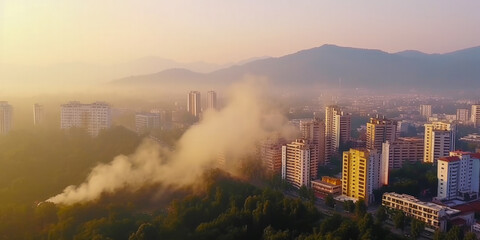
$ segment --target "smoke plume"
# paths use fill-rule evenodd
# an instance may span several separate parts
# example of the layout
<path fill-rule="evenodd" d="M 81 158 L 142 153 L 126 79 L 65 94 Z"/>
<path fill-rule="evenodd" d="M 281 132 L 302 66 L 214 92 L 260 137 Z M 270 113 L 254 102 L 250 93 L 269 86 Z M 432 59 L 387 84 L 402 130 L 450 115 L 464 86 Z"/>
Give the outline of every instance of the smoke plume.
<path fill-rule="evenodd" d="M 54 203 L 67 204 L 96 200 L 104 193 L 112 193 L 120 189 L 137 190 L 146 185 L 159 183 L 169 186 L 179 187 L 194 183 L 203 172 L 207 169 L 215 167 L 219 153 L 227 153 L 235 158 L 240 158 L 245 155 L 254 153 L 257 144 L 261 140 L 274 134 L 282 136 L 289 135 L 292 131 L 288 126 L 285 118 L 270 101 L 266 94 L 264 81 L 257 79 L 235 84 L 230 91 L 227 106 L 220 111 L 210 110 L 206 111 L 201 121 L 197 124 L 190 127 L 180 139 L 174 151 L 170 151 L 161 147 L 156 143 L 150 140 L 145 140 L 132 155 L 128 156 L 121 155 L 114 158 L 110 163 L 97 165 L 91 172 L 85 182 L 78 186 L 69 186 L 61 193 L 47 200 Z"/>

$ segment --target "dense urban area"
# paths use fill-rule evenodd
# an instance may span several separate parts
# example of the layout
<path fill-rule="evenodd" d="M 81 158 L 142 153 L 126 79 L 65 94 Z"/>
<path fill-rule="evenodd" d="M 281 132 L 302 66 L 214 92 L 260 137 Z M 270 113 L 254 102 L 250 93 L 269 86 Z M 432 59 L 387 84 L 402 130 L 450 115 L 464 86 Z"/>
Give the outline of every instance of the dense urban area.
<path fill-rule="evenodd" d="M 384 96 L 363 94 L 335 96 L 323 95 L 307 99 L 296 96 L 280 96 L 282 114 L 287 116 L 288 126 L 295 131 L 290 139 L 275 133 L 255 143 L 254 153 L 238 161 L 238 157 L 220 149 L 197 180 L 202 186 L 190 185 L 171 187 L 162 182 L 145 184 L 132 190 L 126 185 L 114 191 L 104 190 L 98 198 L 67 203 L 50 198 L 69 185 L 80 185 L 87 178 L 96 178 L 90 173 L 97 164 L 107 164 L 118 155 L 132 155 L 145 139 L 173 152 L 185 132 L 204 122 L 204 112 L 222 112 L 228 100 L 214 91 L 203 93 L 190 91 L 184 101 L 161 103 L 162 107 L 140 106 L 130 108 L 104 102 L 84 103 L 73 101 L 50 107 L 37 103 L 33 104 L 33 128 L 15 129 L 14 107 L 7 102 L 1 102 L 0 147 L 5 150 L 0 155 L 2 166 L 0 184 L 0 238 L 5 239 L 310 239 L 476 239 L 480 229 L 479 173 L 480 169 L 480 106 L 476 99 L 459 99 L 412 94 Z"/>

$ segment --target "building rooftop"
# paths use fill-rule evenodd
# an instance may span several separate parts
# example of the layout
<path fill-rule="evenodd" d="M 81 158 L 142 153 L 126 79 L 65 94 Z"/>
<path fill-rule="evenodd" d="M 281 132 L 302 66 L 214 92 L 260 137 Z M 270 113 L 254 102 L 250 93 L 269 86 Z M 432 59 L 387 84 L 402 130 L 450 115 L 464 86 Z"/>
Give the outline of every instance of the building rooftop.
<path fill-rule="evenodd" d="M 451 156 L 447 157 L 442 157 L 438 159 L 438 161 L 453 162 L 460 161 L 460 158 L 457 156 Z"/>

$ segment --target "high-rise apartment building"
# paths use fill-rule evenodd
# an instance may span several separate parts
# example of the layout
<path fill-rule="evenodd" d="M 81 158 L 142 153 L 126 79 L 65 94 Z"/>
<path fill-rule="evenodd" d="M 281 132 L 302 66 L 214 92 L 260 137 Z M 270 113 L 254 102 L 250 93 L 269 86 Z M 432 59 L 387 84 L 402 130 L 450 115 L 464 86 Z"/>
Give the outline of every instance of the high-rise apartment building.
<path fill-rule="evenodd" d="M 8 133 L 11 129 L 13 124 L 12 118 L 13 114 L 13 109 L 11 105 L 6 101 L 0 101 L 0 134 L 4 135 Z"/>
<path fill-rule="evenodd" d="M 187 111 L 193 116 L 198 118 L 200 116 L 201 110 L 201 96 L 200 92 L 196 91 L 192 91 L 188 94 L 187 105 Z"/>
<path fill-rule="evenodd" d="M 325 116 L 325 162 L 328 163 L 333 155 L 334 157 L 338 152 L 340 145 L 346 143 L 350 140 L 351 122 L 351 115 L 343 112 L 338 106 L 327 106 Z"/>
<path fill-rule="evenodd" d="M 468 123 L 470 120 L 469 110 L 467 109 L 457 109 L 456 116 L 456 120 L 462 123 Z"/>
<path fill-rule="evenodd" d="M 432 163 L 436 164 L 438 158 L 449 155 L 449 152 L 454 150 L 455 146 L 455 126 L 449 123 L 439 122 L 434 122 L 425 124 L 424 149 L 424 162 L 428 163 Z"/>
<path fill-rule="evenodd" d="M 78 128 L 84 128 L 92 136 L 97 136 L 101 130 L 111 127 L 111 110 L 110 106 L 106 103 L 102 102 L 97 102 L 90 104 L 83 104 L 79 102 L 74 101 L 66 104 L 61 105 L 61 129 Z"/>
<path fill-rule="evenodd" d="M 480 127 L 480 104 L 473 104 L 471 108 L 471 120 L 473 123 L 475 128 L 476 127 Z"/>
<path fill-rule="evenodd" d="M 285 140 L 277 138 L 278 139 L 269 139 L 262 141 L 259 150 L 260 151 L 259 155 L 262 161 L 263 166 L 268 173 L 276 175 L 276 174 L 280 175 L 282 171 L 282 146 L 287 143 Z"/>
<path fill-rule="evenodd" d="M 217 95 L 215 91 L 208 91 L 207 94 L 207 101 L 206 108 L 209 109 L 217 109 Z"/>
<path fill-rule="evenodd" d="M 455 152 L 450 152 L 450 156 L 442 157 L 438 159 L 437 172 L 438 183 L 437 200 L 450 200 L 454 199 L 465 200 L 473 200 L 478 198 L 480 175 L 479 177 L 480 167 L 480 153 L 473 153 L 457 151 Z"/>
<path fill-rule="evenodd" d="M 136 131 L 138 134 L 142 134 L 148 132 L 148 131 L 153 129 L 157 129 L 161 127 L 160 114 L 154 113 L 139 113 L 135 115 L 135 123 Z"/>
<path fill-rule="evenodd" d="M 396 121 L 383 118 L 370 118 L 370 120 L 367 124 L 367 133 L 366 138 L 367 142 L 366 145 L 368 149 L 377 149 L 380 151 L 382 148 L 382 143 L 388 141 L 393 142 L 397 139 L 398 135 L 397 128 L 397 123 Z"/>
<path fill-rule="evenodd" d="M 310 147 L 307 140 L 303 139 L 297 139 L 297 140 L 289 144 L 282 146 L 282 179 L 283 179 L 294 187 L 299 188 L 304 185 L 310 187 L 311 174 L 310 165 Z"/>
<path fill-rule="evenodd" d="M 303 139 L 307 139 L 309 141 L 309 145 L 311 149 L 310 153 L 311 169 L 311 178 L 315 180 L 318 176 L 318 169 L 319 165 L 325 165 L 325 126 L 324 122 L 317 119 L 314 119 L 310 121 L 300 121 L 300 128 L 302 135 Z"/>
<path fill-rule="evenodd" d="M 381 168 L 381 154 L 376 151 L 378 150 L 358 149 L 351 149 L 343 153 L 342 183 L 342 195 L 343 195 L 357 199 L 364 199 L 367 204 L 372 202 L 374 198 L 373 191 L 381 186 L 380 170 Z"/>
<path fill-rule="evenodd" d="M 428 118 L 432 116 L 432 106 L 430 105 L 420 105 L 420 112 L 421 116 L 422 116 L 428 119 Z"/>
<path fill-rule="evenodd" d="M 422 162 L 424 155 L 424 139 L 420 138 L 408 137 L 402 137 L 392 142 L 388 141 L 382 144 L 382 148 L 381 181 L 384 185 L 388 185 L 389 173 L 391 169 L 400 169 L 405 163 Z"/>
<path fill-rule="evenodd" d="M 45 117 L 44 106 L 37 103 L 33 105 L 33 115 L 34 125 L 37 126 L 43 124 L 44 120 L 45 122 Z"/>

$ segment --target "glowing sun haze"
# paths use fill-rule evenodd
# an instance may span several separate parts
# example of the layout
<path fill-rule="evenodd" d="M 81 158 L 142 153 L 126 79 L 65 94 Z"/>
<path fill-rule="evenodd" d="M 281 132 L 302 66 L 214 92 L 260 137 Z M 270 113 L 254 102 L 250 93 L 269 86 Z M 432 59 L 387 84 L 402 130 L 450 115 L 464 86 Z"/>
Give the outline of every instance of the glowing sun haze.
<path fill-rule="evenodd" d="M 31 65 L 44 65 L 69 62 L 80 62 L 110 64 L 152 55 L 184 62 L 201 61 L 216 63 L 225 63 L 257 56 L 278 56 L 328 43 L 346 46 L 380 49 L 391 52 L 414 49 L 430 53 L 435 52 L 441 53 L 479 45 L 480 41 L 479 15 L 480 1 L 441 1 L 435 0 L 413 1 L 302 1 L 268 0 L 263 1 L 243 0 L 228 1 L 222 0 L 177 0 L 173 1 L 153 0 L 136 1 L 132 0 L 115 1 L 111 0 L 100 1 L 96 0 L 75 1 L 55 0 L 0 0 L 0 63 L 7 63 Z"/>

